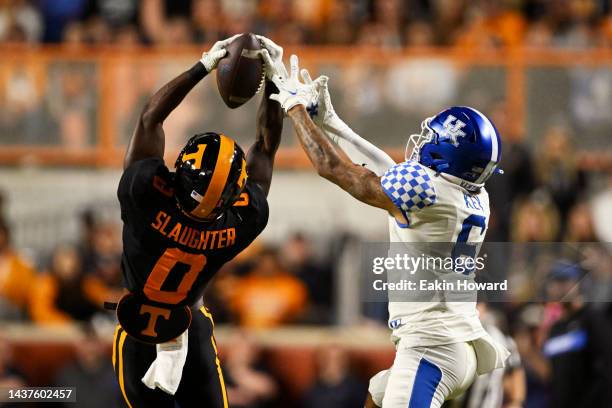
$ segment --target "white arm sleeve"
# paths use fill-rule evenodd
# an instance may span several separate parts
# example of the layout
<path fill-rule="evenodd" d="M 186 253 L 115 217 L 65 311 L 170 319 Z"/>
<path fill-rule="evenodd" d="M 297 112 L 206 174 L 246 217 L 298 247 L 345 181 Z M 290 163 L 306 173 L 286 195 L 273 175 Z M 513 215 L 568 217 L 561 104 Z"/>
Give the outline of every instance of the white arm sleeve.
<path fill-rule="evenodd" d="M 367 140 L 363 138 L 356 133 L 344 122 L 340 118 L 336 116 L 333 121 L 324 125 L 323 129 L 326 135 L 340 146 L 349 156 L 353 161 L 358 162 L 363 161 L 355 158 L 352 149 L 345 148 L 349 146 L 355 149 L 365 157 L 364 165 L 381 177 L 386 170 L 396 164 L 394 160 L 385 152 Z"/>

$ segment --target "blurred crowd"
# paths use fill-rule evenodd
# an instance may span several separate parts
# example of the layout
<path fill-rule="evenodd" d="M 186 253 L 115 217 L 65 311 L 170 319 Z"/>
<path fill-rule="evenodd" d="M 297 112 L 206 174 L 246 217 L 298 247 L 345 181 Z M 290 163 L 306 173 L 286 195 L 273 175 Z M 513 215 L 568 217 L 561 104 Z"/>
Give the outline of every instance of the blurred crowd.
<path fill-rule="evenodd" d="M 527 382 L 524 408 L 597 406 L 612 388 L 607 369 L 612 362 L 605 344 L 612 336 L 612 253 L 609 209 L 612 205 L 612 181 L 607 174 L 591 171 L 580 155 L 576 140 L 585 140 L 597 125 L 609 139 L 610 70 L 572 73 L 567 97 L 536 104 L 546 114 L 546 104 L 562 103 L 569 119 L 548 123 L 533 136 L 538 143 L 530 143 L 513 130 L 506 106 L 487 99 L 482 103 L 504 137 L 503 177 L 495 177 L 488 185 L 492 212 L 487 241 L 514 242 L 518 249 L 504 257 L 513 292 L 505 302 L 489 305 L 497 327 L 514 341 Z M 282 40 L 282 44 L 350 44 L 388 47 L 446 45 L 473 47 L 610 47 L 612 43 L 612 1 L 608 0 L 9 0 L 0 0 L 0 43 L 63 43 L 74 47 L 90 44 L 133 46 L 209 43 L 237 32 L 254 31 Z M 233 350 L 226 355 L 225 367 L 232 406 L 249 408 L 282 406 L 283 380 L 269 367 L 259 346 L 249 336 L 248 329 L 275 328 L 290 324 L 333 325 L 337 322 L 337 259 L 343 248 L 332 245 L 316 245 L 312 238 L 297 231 L 275 246 L 259 241 L 221 270 L 204 295 L 218 322 L 240 326 Z M 72 242 L 61 242 L 50 252 L 27 257 L 11 241 L 12 229 L 0 196 L 0 320 L 50 326 L 84 324 L 84 341 L 79 343 L 74 360 L 56 374 L 55 384 L 78 383 L 84 388 L 114 391 L 91 393 L 116 399 L 116 388 L 104 344 L 94 327 L 113 322 L 113 313 L 103 309 L 102 304 L 121 297 L 121 231 L 116 222 L 97 218 L 94 207 L 79 214 L 81 234 Z M 0 69 L 2 143 L 48 143 L 61 139 L 64 145 L 82 147 L 92 141 L 96 118 L 96 79 L 89 67 L 68 65 L 46 72 L 35 66 Z M 443 76 L 447 81 L 422 80 L 433 65 L 424 65 L 408 76 L 409 66 L 395 67 L 362 86 L 348 86 L 339 110 L 347 114 L 349 123 L 361 118 L 360 131 L 384 127 L 391 134 L 403 135 L 405 124 L 380 115 L 385 124 L 371 120 L 376 112 L 398 112 L 422 118 L 425 110 L 448 103 L 463 87 L 451 69 L 437 64 L 434 77 Z M 354 376 L 348 352 L 340 347 L 323 348 L 317 358 L 317 380 L 303 397 L 304 408 L 355 407 L 365 394 L 365 381 Z M 132 114 L 159 81 L 155 73 L 139 69 L 119 71 L 123 96 L 116 101 L 128 132 L 133 126 Z M 11 346 L 0 335 L 0 387 L 28 383 L 11 358 Z M 204 116 L 223 117 L 225 111 L 200 112 L 197 100 L 179 121 L 183 127 L 171 133 L 188 135 Z M 577 251 L 546 254 L 541 261 L 524 244 L 558 242 Z M 354 65 L 345 70 L 339 81 L 346 85 L 365 82 L 372 68 Z M 365 323 L 386 325 L 384 304 L 378 311 L 363 310 Z M 112 406 L 108 399 L 95 398 L 84 407 Z M 484 90 L 477 89 L 472 98 L 479 102 Z M 401 89 L 411 89 L 409 99 Z"/>
<path fill-rule="evenodd" d="M 612 356 L 606 345 L 612 335 L 612 250 L 609 243 L 609 213 L 612 187 L 609 178 L 580 168 L 568 134 L 559 128 L 551 128 L 536 151 L 517 140 L 505 140 L 504 174 L 489 182 L 492 215 L 487 241 L 514 243 L 516 247 L 495 265 L 507 275 L 513 289 L 503 302 L 489 304 L 490 324 L 509 338 L 515 349 L 516 365 L 526 380 L 525 407 L 577 407 L 585 391 L 589 390 L 589 398 L 600 398 L 610 391 L 606 367 L 612 363 Z M 269 367 L 259 348 L 249 336 L 249 330 L 275 328 L 293 324 L 327 326 L 337 324 L 338 264 L 343 244 L 315 246 L 311 237 L 295 232 L 275 247 L 259 240 L 220 271 L 205 293 L 205 300 L 219 324 L 228 323 L 240 328 L 238 343 L 226 356 L 226 370 L 234 406 L 255 407 L 282 406 L 283 379 Z M 112 372 L 104 360 L 105 352 L 93 329 L 103 323 L 114 324 L 114 315 L 102 307 L 103 302 L 117 300 L 121 295 L 121 252 L 120 229 L 116 222 L 97 218 L 93 208 L 80 213 L 80 236 L 72 243 L 62 242 L 49 254 L 40 254 L 32 261 L 11 245 L 11 227 L 3 211 L 0 223 L 0 314 L 3 321 L 28 321 L 47 326 L 83 324 L 87 341 L 80 345 L 85 350 L 76 352 L 76 360 L 59 373 L 56 382 L 81 380 L 85 387 L 111 387 L 112 383 L 95 382 L 95 378 Z M 317 380 L 304 398 L 305 407 L 352 407 L 365 393 L 365 381 L 351 371 L 347 350 L 339 347 L 321 349 Z M 381 303 L 375 314 L 364 305 L 362 323 L 386 326 L 386 305 Z M 9 362 L 0 362 L 0 382 L 26 381 Z M 505 122 L 501 110 L 494 119 L 503 132 Z M 328 242 L 341 242 L 338 236 Z"/>
<path fill-rule="evenodd" d="M 609 0 L 316 0 L 306 2 L 298 0 L 73 0 L 67 1 L 45 0 L 2 0 L 0 4 L 0 41 L 12 43 L 66 43 L 70 44 L 171 45 L 210 42 L 237 32 L 257 32 L 278 39 L 282 38 L 284 44 L 352 44 L 397 47 L 401 46 L 462 45 L 470 47 L 495 47 L 523 45 L 565 47 L 610 46 L 612 42 L 612 6 Z"/>
<path fill-rule="evenodd" d="M 114 222 L 96 221 L 93 211 L 87 210 L 81 214 L 81 236 L 76 243 L 60 243 L 48 254 L 41 254 L 34 260 L 30 260 L 20 254 L 10 243 L 11 230 L 9 224 L 0 217 L 0 321 L 30 321 L 42 325 L 69 325 L 76 322 L 92 322 L 99 318 L 115 319 L 113 314 L 103 309 L 104 302 L 118 301 L 122 294 L 120 227 Z M 215 312 L 216 322 L 233 323 L 250 328 L 269 328 L 288 323 L 333 324 L 332 302 L 334 286 L 331 253 L 322 258 L 313 256 L 310 241 L 297 232 L 285 241 L 281 247 L 267 246 L 258 241 L 222 269 L 218 278 L 206 293 L 207 303 Z"/>

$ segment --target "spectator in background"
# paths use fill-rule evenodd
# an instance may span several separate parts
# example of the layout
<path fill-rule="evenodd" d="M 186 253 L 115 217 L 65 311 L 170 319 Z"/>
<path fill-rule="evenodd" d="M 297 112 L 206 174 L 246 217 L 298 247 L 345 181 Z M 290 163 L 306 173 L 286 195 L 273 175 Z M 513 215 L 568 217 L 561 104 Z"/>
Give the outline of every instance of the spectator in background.
<path fill-rule="evenodd" d="M 565 230 L 565 220 L 570 209 L 577 200 L 583 199 L 586 188 L 586 177 L 583 171 L 579 169 L 576 151 L 572 144 L 566 128 L 555 126 L 548 129 L 540 148 L 539 159 L 536 165 L 537 170 L 536 174 L 539 185 L 549 193 L 560 214 L 561 223 L 559 232 L 563 234 Z"/>
<path fill-rule="evenodd" d="M 381 33 L 381 46 L 388 48 L 396 48 L 401 47 L 404 42 L 405 18 L 406 13 L 405 6 L 405 2 L 398 0 L 379 0 L 374 3 L 374 10 L 373 17 L 380 29 Z"/>
<path fill-rule="evenodd" d="M 303 283 L 281 267 L 275 249 L 266 249 L 259 254 L 253 270 L 235 283 L 231 301 L 232 308 L 242 326 L 253 328 L 264 328 L 292 322 L 301 317 L 305 309 L 307 301 L 307 290 Z"/>
<path fill-rule="evenodd" d="M 501 165 L 505 173 L 495 178 L 487 187 L 490 196 L 491 217 L 487 239 L 493 242 L 507 242 L 510 238 L 513 204 L 525 200 L 535 187 L 535 178 L 532 155 L 530 151 L 522 140 L 522 136 L 519 129 L 516 129 L 515 125 L 509 118 L 508 107 L 505 101 L 494 105 L 490 112 L 492 118 L 504 140 L 503 153 L 503 161 Z"/>
<path fill-rule="evenodd" d="M 57 247 L 52 256 L 50 267 L 48 272 L 38 277 L 32 286 L 30 306 L 30 313 L 33 320 L 39 324 L 52 325 L 65 324 L 77 321 L 88 321 L 103 306 L 95 303 L 96 296 L 82 273 L 81 259 L 76 248 L 68 245 Z"/>
<path fill-rule="evenodd" d="M 407 27 L 405 36 L 406 40 L 406 46 L 411 47 L 429 47 L 434 45 L 435 37 L 433 30 L 431 25 L 424 21 L 415 21 Z"/>
<path fill-rule="evenodd" d="M 4 220 L 6 216 L 7 208 L 7 202 L 6 195 L 4 191 L 0 190 L 0 219 Z"/>
<path fill-rule="evenodd" d="M 84 274 L 82 286 L 88 299 L 95 305 L 100 306 L 107 302 L 118 302 L 123 293 L 121 269 L 121 242 L 117 227 L 114 223 L 108 222 L 95 222 L 93 231 L 91 252 L 89 258 L 83 258 L 83 272 Z"/>
<path fill-rule="evenodd" d="M 45 42 L 59 42 L 61 41 L 64 28 L 68 23 L 81 17 L 86 9 L 88 0 L 40 0 L 37 2 L 44 21 L 44 34 L 43 38 Z"/>
<path fill-rule="evenodd" d="M 557 408 L 583 408 L 601 406 L 602 402 L 612 401 L 612 375 L 609 368 L 612 364 L 612 351 L 610 347 L 610 338 L 612 338 L 612 325 L 608 317 L 604 314 L 592 309 L 585 301 L 580 283 L 584 273 L 579 266 L 568 262 L 559 261 L 552 269 L 550 277 L 549 301 L 561 301 L 563 312 L 560 319 L 551 327 L 548 338 L 543 346 L 544 355 L 550 360 L 551 368 L 550 378 L 552 395 L 551 406 Z"/>
<path fill-rule="evenodd" d="M 330 7 L 331 8 L 326 22 L 321 28 L 323 32 L 322 35 L 322 42 L 341 45 L 347 45 L 353 43 L 355 34 L 353 27 L 353 13 L 352 9 L 353 3 L 349 0 L 338 0 L 331 2 Z"/>
<path fill-rule="evenodd" d="M 554 204 L 543 194 L 538 194 L 534 193 L 527 199 L 515 202 L 510 224 L 512 228 L 511 233 L 511 239 L 515 242 L 540 242 L 555 241 L 559 235 L 560 223 L 560 216 Z"/>
<path fill-rule="evenodd" d="M 32 266 L 11 247 L 10 242 L 10 229 L 8 224 L 0 217 L 0 319 L 22 318 L 26 316 L 28 304 L 36 273 Z"/>
<path fill-rule="evenodd" d="M 96 18 L 100 18 L 106 26 L 110 27 L 112 31 L 118 30 L 136 23 L 138 19 L 139 4 L 138 0 L 89 0 L 83 14 L 83 19 Z"/>
<path fill-rule="evenodd" d="M 41 40 L 43 25 L 42 19 L 39 11 L 30 1 L 24 0 L 2 0 L 0 3 L 0 42 L 7 42 L 11 43 L 18 42 L 36 43 Z"/>
<path fill-rule="evenodd" d="M 49 127 L 49 115 L 43 103 L 44 90 L 41 86 L 44 82 L 45 73 L 43 67 L 35 64 L 25 64 L 16 62 L 4 62 L 0 67 L 0 127 L 2 131 L 2 142 L 9 143 L 29 144 L 34 143 L 48 143 L 54 138 L 48 134 L 53 134 L 54 129 Z"/>
<path fill-rule="evenodd" d="M 277 396 L 279 387 L 276 380 L 271 374 L 261 355 L 261 351 L 246 332 L 238 331 L 230 342 L 232 345 L 224 362 L 224 374 L 228 390 L 228 398 L 232 408 L 264 408 L 278 406 Z"/>
<path fill-rule="evenodd" d="M 570 209 L 567 216 L 567 226 L 564 239 L 565 242 L 595 242 L 599 241 L 595 233 L 593 221 L 592 211 L 589 204 L 586 202 L 579 202 Z"/>
<path fill-rule="evenodd" d="M 14 367 L 13 362 L 12 348 L 10 343 L 4 338 L 0 337 L 0 389 L 14 388 L 27 386 L 27 383 L 23 375 Z"/>
<path fill-rule="evenodd" d="M 121 242 L 118 228 L 115 223 L 103 221 L 96 221 L 91 213 L 87 211 L 82 214 L 82 235 L 81 244 L 79 250 L 84 273 L 98 278 L 104 283 L 109 286 L 117 289 L 121 288 L 121 273 L 120 269 L 121 247 Z"/>
<path fill-rule="evenodd" d="M 225 32 L 225 17 L 222 10 L 220 0 L 193 0 L 192 7 L 191 17 L 195 32 L 195 38 L 198 43 L 213 43 L 219 38 L 224 38 Z"/>
<path fill-rule="evenodd" d="M 481 48 L 512 47 L 516 47 L 522 43 L 526 25 L 526 21 L 519 11 L 512 5 L 510 0 L 497 1 L 493 0 L 483 0 L 485 1 L 474 2 L 477 7 L 472 7 L 471 18 L 466 25 L 465 29 L 459 35 L 457 42 L 458 45 L 470 48 L 476 47 Z"/>
<path fill-rule="evenodd" d="M 315 382 L 311 388 L 305 393 L 303 408 L 350 408 L 361 407 L 366 399 L 367 393 L 367 386 L 355 378 L 351 373 L 349 357 L 347 351 L 336 345 L 332 345 L 321 348 L 319 351 L 316 360 L 317 368 L 317 377 Z"/>
<path fill-rule="evenodd" d="M 581 253 L 581 266 L 590 273 L 584 290 L 586 299 L 591 303 L 591 307 L 600 310 L 604 310 L 608 309 L 608 313 L 612 313 L 612 308 L 609 306 L 612 301 L 612 253 L 610 253 L 610 247 L 608 243 L 599 244 L 593 243 L 585 245 Z"/>
<path fill-rule="evenodd" d="M 50 108 L 54 118 L 59 128 L 59 137 L 64 147 L 71 150 L 83 149 L 93 141 L 92 135 L 95 135 L 92 125 L 95 114 L 96 103 L 94 90 L 92 83 L 94 73 L 82 64 L 70 64 L 60 69 L 51 72 L 51 87 L 48 95 L 51 101 Z"/>
<path fill-rule="evenodd" d="M 122 398 L 107 351 L 107 344 L 88 325 L 84 330 L 83 337 L 74 343 L 75 353 L 75 360 L 64 366 L 54 379 L 54 386 L 61 387 L 75 387 L 78 391 L 77 403 L 64 403 L 60 406 L 83 408 L 107 408 L 121 405 Z"/>
<path fill-rule="evenodd" d="M 86 269 L 89 264 L 93 262 L 95 237 L 96 227 L 96 222 L 93 208 L 88 208 L 79 213 L 79 225 L 80 231 L 79 248 L 80 254 Z"/>
<path fill-rule="evenodd" d="M 321 263 L 316 262 L 312 250 L 310 243 L 302 234 L 298 233 L 290 237 L 283 245 L 280 252 L 281 263 L 290 273 L 298 278 L 305 284 L 308 291 L 309 305 L 308 320 L 314 323 L 323 324 L 330 324 L 333 317 L 332 312 L 332 303 L 334 286 L 333 271 L 329 264 Z"/>
<path fill-rule="evenodd" d="M 0 40 L 21 43 L 43 41 L 52 43 L 74 38 L 77 26 L 81 26 L 92 44 L 119 42 L 120 34 L 128 27 L 129 37 L 150 45 L 177 45 L 171 41 L 181 38 L 180 44 L 199 42 L 211 43 L 231 33 L 253 31 L 275 38 L 283 38 L 283 45 L 323 43 L 328 44 L 366 44 L 392 48 L 412 44 L 458 45 L 471 48 L 514 47 L 518 45 L 581 48 L 596 46 L 604 47 L 612 42 L 612 22 L 607 0 L 548 0 L 542 1 L 498 0 L 312 0 L 307 2 L 294 0 L 58 0 L 2 0 L 0 4 Z"/>
<path fill-rule="evenodd" d="M 550 367 L 543 355 L 541 348 L 543 340 L 542 337 L 543 333 L 540 329 L 540 324 L 542 320 L 543 308 L 539 305 L 532 304 L 525 307 L 520 311 L 518 319 L 513 330 L 513 336 L 524 367 L 527 387 L 527 393 L 524 405 L 524 408 L 536 408 L 549 407 L 549 390 L 548 381 L 550 374 Z"/>
<path fill-rule="evenodd" d="M 450 45 L 454 42 L 464 26 L 465 22 L 465 0 L 439 0 L 434 2 L 430 3 L 432 8 L 431 19 L 436 35 L 436 45 Z"/>

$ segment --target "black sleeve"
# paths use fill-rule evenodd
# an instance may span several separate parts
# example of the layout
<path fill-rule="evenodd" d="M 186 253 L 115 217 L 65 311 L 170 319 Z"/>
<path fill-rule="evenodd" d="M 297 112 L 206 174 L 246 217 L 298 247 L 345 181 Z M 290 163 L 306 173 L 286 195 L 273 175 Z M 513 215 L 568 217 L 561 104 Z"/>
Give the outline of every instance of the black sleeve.
<path fill-rule="evenodd" d="M 247 180 L 246 186 L 244 191 L 234 206 L 237 211 L 243 220 L 246 220 L 253 225 L 253 229 L 256 235 L 259 235 L 263 230 L 267 224 L 269 215 L 269 209 L 266 195 L 259 186 L 255 183 Z"/>
<path fill-rule="evenodd" d="M 125 169 L 120 181 L 117 194 L 122 207 L 129 206 L 143 207 L 152 202 L 156 202 L 160 197 L 172 195 L 172 175 L 161 158 L 147 158 L 135 162 Z"/>

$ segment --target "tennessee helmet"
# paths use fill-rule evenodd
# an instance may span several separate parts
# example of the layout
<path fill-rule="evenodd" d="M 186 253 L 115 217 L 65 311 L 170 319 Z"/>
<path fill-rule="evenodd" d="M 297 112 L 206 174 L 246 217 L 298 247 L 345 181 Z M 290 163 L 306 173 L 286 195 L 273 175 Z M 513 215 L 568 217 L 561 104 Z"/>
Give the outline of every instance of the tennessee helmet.
<path fill-rule="evenodd" d="M 479 189 L 495 173 L 504 173 L 498 167 L 501 157 L 501 140 L 498 132 L 494 125 L 485 115 L 473 108 L 461 106 L 456 106 L 445 110 L 422 122 L 420 134 L 411 135 L 406 148 L 406 160 L 416 161 L 440 173 L 445 173 L 465 181 L 464 185 Z"/>
<path fill-rule="evenodd" d="M 234 140 L 222 134 L 207 132 L 191 137 L 178 156 L 175 165 L 175 195 L 178 205 L 184 213 L 197 220 L 206 221 L 216 218 L 233 205 L 239 197 L 245 186 L 247 177 L 245 156 L 243 151 Z"/>

